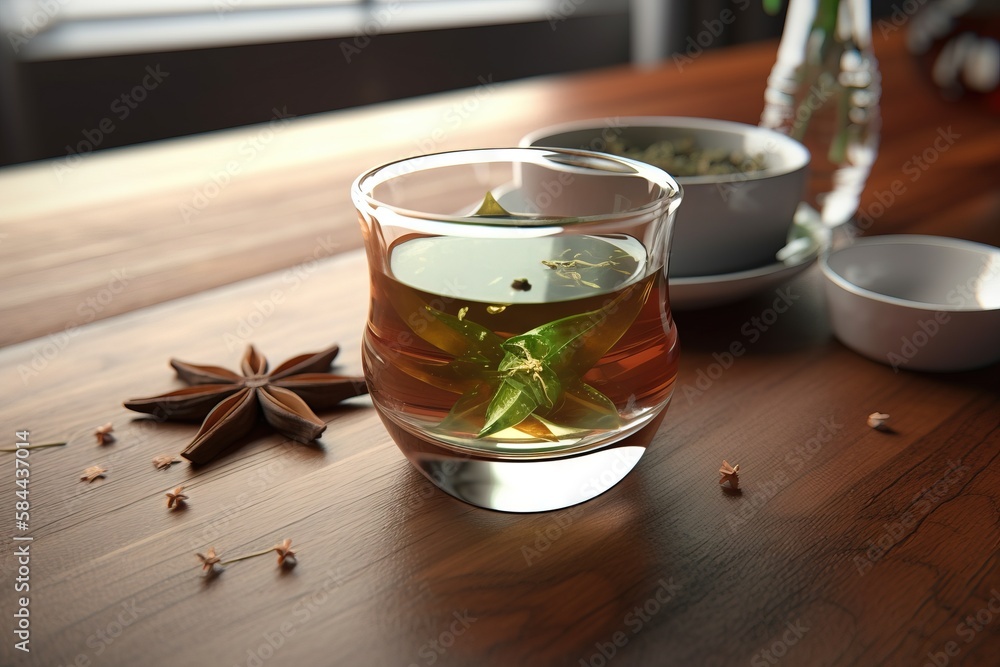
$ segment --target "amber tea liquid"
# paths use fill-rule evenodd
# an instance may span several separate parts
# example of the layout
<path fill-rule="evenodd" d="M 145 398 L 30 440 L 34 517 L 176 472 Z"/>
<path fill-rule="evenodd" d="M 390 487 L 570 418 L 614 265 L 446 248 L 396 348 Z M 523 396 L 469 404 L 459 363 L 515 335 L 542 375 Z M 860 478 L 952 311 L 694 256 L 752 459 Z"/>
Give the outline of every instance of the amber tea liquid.
<path fill-rule="evenodd" d="M 547 458 L 587 451 L 620 441 L 657 421 L 671 393 L 677 370 L 678 351 L 676 330 L 669 312 L 664 268 L 648 267 L 644 246 L 628 236 L 565 235 L 554 237 L 508 239 L 455 237 L 413 237 L 397 240 L 389 250 L 388 273 L 373 271 L 370 316 L 364 338 L 363 359 L 375 406 L 391 430 L 410 435 L 398 443 L 411 459 L 434 455 L 436 447 L 475 458 Z M 496 343 L 539 329 L 557 331 L 552 344 L 581 347 L 585 344 L 579 330 L 610 346 L 594 363 L 550 374 L 530 354 L 511 363 L 516 368 L 504 371 L 497 361 Z M 486 403 L 504 377 L 518 372 L 552 408 L 541 406 L 520 423 L 482 437 L 477 431 L 488 419 Z M 449 414 L 478 392 L 484 401 L 462 412 L 462 423 L 452 428 Z M 488 329 L 485 351 L 463 356 L 462 349 L 481 344 L 468 338 Z M 564 388 L 584 386 L 596 400 L 573 398 Z"/>

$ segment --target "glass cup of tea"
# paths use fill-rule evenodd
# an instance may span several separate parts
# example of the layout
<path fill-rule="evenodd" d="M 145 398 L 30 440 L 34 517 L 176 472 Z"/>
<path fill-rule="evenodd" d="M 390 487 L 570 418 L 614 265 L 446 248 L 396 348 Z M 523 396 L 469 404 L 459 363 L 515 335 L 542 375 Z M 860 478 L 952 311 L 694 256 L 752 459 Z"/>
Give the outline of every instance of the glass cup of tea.
<path fill-rule="evenodd" d="M 594 498 L 616 484 L 637 464 L 660 424 L 672 392 L 678 365 L 678 342 L 667 293 L 667 266 L 673 221 L 683 194 L 672 176 L 654 167 L 624 158 L 571 149 L 495 148 L 430 154 L 386 164 L 361 175 L 351 186 L 367 252 L 371 286 L 370 310 L 363 338 L 363 365 L 373 404 L 396 444 L 414 466 L 445 492 L 472 504 L 501 511 L 530 512 L 562 508 Z"/>

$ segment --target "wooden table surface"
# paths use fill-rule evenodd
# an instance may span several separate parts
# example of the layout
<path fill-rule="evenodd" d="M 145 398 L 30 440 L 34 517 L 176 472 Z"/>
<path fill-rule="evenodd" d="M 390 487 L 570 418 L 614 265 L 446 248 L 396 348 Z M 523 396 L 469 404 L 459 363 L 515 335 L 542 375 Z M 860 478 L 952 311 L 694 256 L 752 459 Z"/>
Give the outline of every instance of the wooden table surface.
<path fill-rule="evenodd" d="M 622 484 L 587 504 L 553 513 L 514 515 L 477 509 L 445 496 L 406 463 L 364 398 L 324 415 L 330 426 L 318 445 L 302 446 L 262 430 L 236 453 L 202 468 L 153 469 L 153 456 L 179 452 L 195 433 L 192 425 L 143 421 L 120 401 L 181 386 L 166 363 L 170 357 L 234 367 L 249 339 L 274 362 L 338 341 L 342 373 L 361 373 L 359 345 L 367 304 L 367 271 L 347 190 L 355 174 L 381 161 L 428 150 L 515 143 L 525 131 L 553 122 L 606 115 L 687 114 L 756 122 L 774 43 L 708 53 L 685 67 L 621 68 L 500 85 L 486 83 L 455 93 L 85 156 L 0 170 L 0 293 L 3 447 L 13 447 L 21 429 L 36 443 L 67 439 L 68 446 L 30 452 L 29 529 L 15 527 L 15 456 L 0 457 L 2 665 L 712 665 L 996 665 L 1000 646 L 1000 367 L 962 374 L 899 373 L 852 353 L 831 337 L 815 267 L 785 287 L 793 305 L 770 325 L 773 291 L 730 307 L 677 314 L 683 357 L 674 401 L 648 453 Z M 1000 122 L 974 107 L 942 103 L 921 79 L 897 34 L 876 44 L 884 77 L 882 149 L 861 208 L 875 219 L 868 233 L 937 233 L 1000 245 Z M 214 580 L 202 578 L 195 553 L 213 546 L 227 558 L 267 547 L 291 537 L 300 555 L 298 567 L 282 572 L 271 556 L 235 563 Z M 742 466 L 742 496 L 721 493 L 716 472 L 723 457 Z M 30 654 L 16 649 L 17 598 L 29 597 Z M 180 484 L 191 497 L 186 511 L 168 512 L 163 494 Z M 892 414 L 893 433 L 870 430 L 865 417 L 875 409 Z M 92 430 L 112 421 L 117 441 L 98 447 Z M 747 351 L 722 370 L 723 353 L 736 341 Z M 94 463 L 109 471 L 90 485 L 78 479 Z M 958 137 L 943 150 L 933 148 L 941 132 Z M 928 168 L 913 172 L 912 159 L 923 154 Z"/>

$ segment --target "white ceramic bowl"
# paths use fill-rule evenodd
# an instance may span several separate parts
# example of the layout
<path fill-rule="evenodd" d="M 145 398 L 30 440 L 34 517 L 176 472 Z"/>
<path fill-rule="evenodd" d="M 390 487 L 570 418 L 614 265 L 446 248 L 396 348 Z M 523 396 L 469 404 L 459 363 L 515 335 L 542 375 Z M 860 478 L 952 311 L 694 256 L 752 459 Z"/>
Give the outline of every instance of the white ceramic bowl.
<path fill-rule="evenodd" d="M 739 150 L 749 155 L 763 153 L 767 168 L 754 173 L 685 177 L 674 177 L 684 190 L 684 198 L 677 215 L 672 243 L 670 274 L 678 277 L 726 274 L 753 269 L 775 263 L 775 253 L 784 246 L 798 205 L 805 192 L 809 152 L 802 144 L 780 133 L 751 125 L 714 119 L 679 117 L 617 117 L 568 123 L 540 129 L 524 137 L 520 145 L 577 148 L 606 152 L 609 140 L 616 137 L 631 146 L 645 147 L 659 141 L 693 138 L 700 149 L 721 148 L 731 151 Z"/>
<path fill-rule="evenodd" d="M 848 347 L 869 358 L 897 369 L 929 371 L 959 371 L 981 367 L 1000 361 L 1000 249 L 992 246 L 944 237 L 913 235 L 893 235 L 868 238 L 830 253 L 821 259 L 832 326 L 836 337 Z"/>

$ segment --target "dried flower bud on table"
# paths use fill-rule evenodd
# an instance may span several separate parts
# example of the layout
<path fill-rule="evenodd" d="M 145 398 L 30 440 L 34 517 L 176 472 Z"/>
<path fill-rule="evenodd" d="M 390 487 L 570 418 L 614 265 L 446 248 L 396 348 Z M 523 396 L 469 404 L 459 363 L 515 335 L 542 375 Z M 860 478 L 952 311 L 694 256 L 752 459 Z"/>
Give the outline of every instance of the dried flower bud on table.
<path fill-rule="evenodd" d="M 80 479 L 83 481 L 92 482 L 98 478 L 105 478 L 107 470 L 99 465 L 94 465 L 84 470 Z"/>
<path fill-rule="evenodd" d="M 727 482 L 729 483 L 729 488 L 735 491 L 739 489 L 739 482 L 738 475 L 740 468 L 740 464 L 730 465 L 727 460 L 723 460 L 722 465 L 719 470 L 719 472 L 723 477 L 718 481 L 721 486 Z"/>
<path fill-rule="evenodd" d="M 881 413 L 876 411 L 868 416 L 867 420 L 867 424 L 870 428 L 877 429 L 882 429 L 890 418 L 890 414 Z"/>
<path fill-rule="evenodd" d="M 183 486 L 178 486 L 171 491 L 166 493 L 167 501 L 167 507 L 170 509 L 182 509 L 186 504 L 185 502 L 189 497 L 183 493 Z"/>
<path fill-rule="evenodd" d="M 175 463 L 179 463 L 182 461 L 172 455 L 163 455 L 153 458 L 153 465 L 158 469 L 166 469 Z"/>
<path fill-rule="evenodd" d="M 98 445 L 104 445 L 115 441 L 115 437 L 111 434 L 113 430 L 113 426 L 111 422 L 109 422 L 97 428 L 94 432 Z"/>
<path fill-rule="evenodd" d="M 205 554 L 197 553 L 196 556 L 200 559 L 203 571 L 214 571 L 215 565 L 220 563 L 221 559 L 216 555 L 215 548 L 211 546 Z"/>
<path fill-rule="evenodd" d="M 280 566 L 291 565 L 295 563 L 296 559 L 295 551 L 291 550 L 291 544 L 292 540 L 287 538 L 280 544 L 275 546 L 273 549 L 278 555 L 278 563 Z"/>

